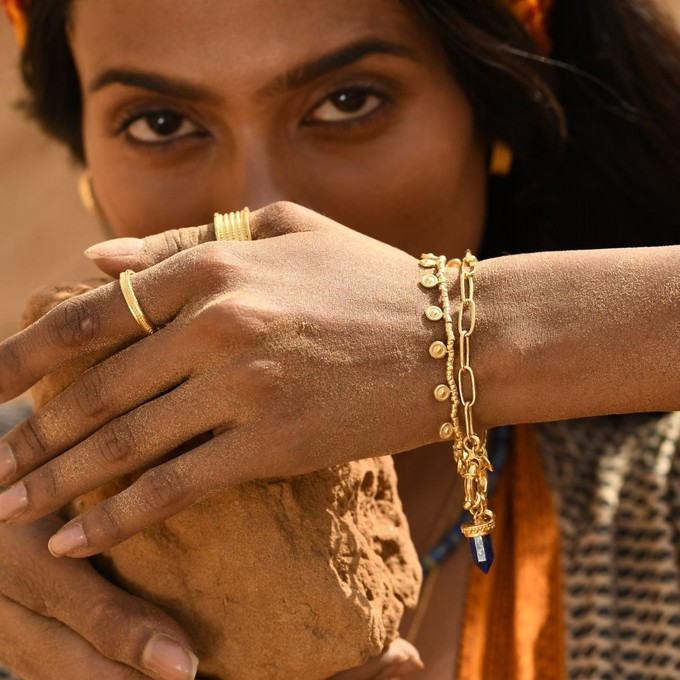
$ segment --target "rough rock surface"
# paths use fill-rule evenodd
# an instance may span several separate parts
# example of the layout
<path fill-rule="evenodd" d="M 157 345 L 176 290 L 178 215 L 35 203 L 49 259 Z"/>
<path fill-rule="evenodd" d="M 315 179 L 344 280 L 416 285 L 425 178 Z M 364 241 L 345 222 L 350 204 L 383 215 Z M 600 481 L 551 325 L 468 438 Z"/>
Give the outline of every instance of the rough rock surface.
<path fill-rule="evenodd" d="M 158 526 L 138 534 L 99 558 L 100 567 L 128 590 L 160 604 L 187 628 L 195 642 L 201 662 L 199 673 L 223 680 L 321 680 L 340 670 L 360 664 L 398 636 L 398 627 L 405 607 L 414 607 L 420 583 L 420 569 L 396 489 L 396 477 L 390 456 L 365 460 L 299 477 L 253 482 L 216 493 Z M 31 323 L 61 301 L 97 286 L 100 282 L 45 288 L 30 299 L 23 323 Z M 46 403 L 98 359 L 89 355 L 47 377 L 33 390 L 37 408 Z M 126 478 L 77 499 L 66 509 L 69 518 L 129 484 L 133 478 Z"/>

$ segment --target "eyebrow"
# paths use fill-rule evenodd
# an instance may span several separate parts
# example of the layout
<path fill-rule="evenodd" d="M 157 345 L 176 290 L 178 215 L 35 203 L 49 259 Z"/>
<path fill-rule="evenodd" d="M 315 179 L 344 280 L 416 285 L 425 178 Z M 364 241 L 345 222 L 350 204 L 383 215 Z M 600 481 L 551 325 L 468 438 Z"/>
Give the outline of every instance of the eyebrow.
<path fill-rule="evenodd" d="M 189 100 L 199 100 L 216 101 L 220 100 L 213 92 L 208 89 L 181 79 L 173 78 L 142 70 L 113 68 L 105 70 L 93 79 L 88 88 L 89 93 L 94 93 L 110 85 L 119 84 L 150 90 L 168 96 Z"/>
<path fill-rule="evenodd" d="M 270 96 L 283 91 L 297 89 L 327 74 L 353 64 L 370 55 L 377 54 L 391 55 L 418 61 L 418 56 L 414 50 L 404 45 L 382 40 L 362 40 L 343 47 L 319 58 L 294 68 L 273 80 L 258 91 L 258 96 Z"/>
<path fill-rule="evenodd" d="M 377 54 L 392 55 L 417 61 L 418 57 L 416 52 L 407 46 L 383 40 L 363 40 L 351 44 L 294 68 L 275 78 L 257 92 L 257 97 L 269 97 L 285 91 L 299 88 L 329 73 L 351 65 L 370 55 Z M 169 96 L 192 101 L 201 100 L 218 104 L 222 99 L 208 88 L 183 80 L 137 69 L 111 68 L 103 71 L 92 80 L 88 88 L 90 93 L 95 93 L 110 85 L 119 84 L 145 89 Z"/>

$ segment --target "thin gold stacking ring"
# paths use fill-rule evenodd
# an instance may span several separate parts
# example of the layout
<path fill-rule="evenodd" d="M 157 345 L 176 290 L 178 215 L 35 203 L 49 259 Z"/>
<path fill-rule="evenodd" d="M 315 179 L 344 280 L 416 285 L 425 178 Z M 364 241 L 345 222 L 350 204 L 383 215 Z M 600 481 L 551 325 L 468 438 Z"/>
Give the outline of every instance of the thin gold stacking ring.
<path fill-rule="evenodd" d="M 252 241 L 252 236 L 250 226 L 249 214 L 250 212 L 247 207 L 237 212 L 231 212 L 223 214 L 219 213 L 214 213 L 214 224 L 216 240 L 243 241 Z"/>
<path fill-rule="evenodd" d="M 133 289 L 131 281 L 133 270 L 128 269 L 120 275 L 120 284 L 122 292 L 128 307 L 131 313 L 138 324 L 147 334 L 152 334 L 155 330 L 147 317 L 142 310 Z"/>

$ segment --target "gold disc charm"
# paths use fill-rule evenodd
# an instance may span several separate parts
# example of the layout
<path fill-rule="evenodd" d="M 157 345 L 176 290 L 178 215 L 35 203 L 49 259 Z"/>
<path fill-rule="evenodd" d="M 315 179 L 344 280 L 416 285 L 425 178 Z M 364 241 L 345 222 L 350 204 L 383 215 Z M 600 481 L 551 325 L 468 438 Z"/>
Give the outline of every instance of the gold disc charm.
<path fill-rule="evenodd" d="M 437 261 L 436 257 L 432 254 L 422 254 L 419 262 L 420 266 L 424 268 L 432 268 L 437 265 Z"/>
<path fill-rule="evenodd" d="M 441 439 L 449 440 L 453 436 L 454 432 L 454 427 L 452 423 L 448 422 L 443 424 L 440 428 L 439 433 Z"/>
<path fill-rule="evenodd" d="M 435 341 L 430 345 L 429 352 L 431 356 L 435 359 L 440 359 L 446 356 L 447 352 L 447 348 L 445 344 L 441 341 Z"/>
<path fill-rule="evenodd" d="M 448 385 L 440 384 L 435 388 L 434 393 L 435 399 L 441 402 L 447 401 L 451 395 L 451 391 Z"/>
<path fill-rule="evenodd" d="M 425 274 L 421 279 L 421 284 L 426 288 L 430 289 L 435 287 L 438 285 L 438 281 L 437 277 L 433 274 Z"/>
<path fill-rule="evenodd" d="M 442 309 L 435 305 L 431 305 L 426 309 L 425 314 L 428 319 L 432 321 L 438 321 L 442 318 L 443 314 Z"/>

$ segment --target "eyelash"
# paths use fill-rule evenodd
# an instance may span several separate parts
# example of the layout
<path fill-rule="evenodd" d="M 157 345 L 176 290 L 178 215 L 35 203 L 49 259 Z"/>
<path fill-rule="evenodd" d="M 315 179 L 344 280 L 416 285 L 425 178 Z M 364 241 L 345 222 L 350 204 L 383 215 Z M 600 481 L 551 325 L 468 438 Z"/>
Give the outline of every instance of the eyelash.
<path fill-rule="evenodd" d="M 385 112 L 386 107 L 395 103 L 395 99 L 384 91 L 370 84 L 353 82 L 340 86 L 334 85 L 318 102 L 307 116 L 303 119 L 302 124 L 311 127 L 322 126 L 326 128 L 346 129 L 371 123 L 376 117 Z M 350 91 L 359 91 L 367 97 L 376 97 L 379 101 L 378 107 L 366 114 L 346 120 L 330 121 L 312 121 L 312 116 L 333 97 Z"/>
<path fill-rule="evenodd" d="M 386 111 L 386 107 L 395 103 L 394 98 L 384 91 L 370 84 L 351 82 L 341 86 L 335 85 L 313 106 L 309 114 L 305 116 L 301 122 L 302 126 L 341 130 L 345 130 L 369 124 L 377 117 Z M 348 120 L 326 121 L 315 121 L 311 118 L 325 104 L 331 101 L 331 98 L 351 91 L 358 91 L 367 97 L 376 97 L 379 101 L 377 107 L 368 113 Z M 134 123 L 146 117 L 165 112 L 172 113 L 185 119 L 191 121 L 189 117 L 167 105 L 145 105 L 128 112 L 118 121 L 114 125 L 113 137 L 126 133 Z M 196 133 L 164 141 L 144 142 L 126 134 L 127 143 L 147 151 L 160 151 L 169 150 L 177 145 L 198 137 L 209 136 L 207 132 L 199 128 Z"/>
<path fill-rule="evenodd" d="M 163 113 L 172 113 L 188 121 L 192 121 L 190 117 L 178 111 L 169 105 L 145 105 L 137 108 L 125 113 L 122 118 L 114 123 L 112 136 L 117 136 L 126 133 L 134 123 L 148 116 L 157 115 Z M 126 136 L 127 143 L 143 150 L 163 152 L 162 151 L 170 149 L 176 145 L 198 137 L 204 137 L 209 136 L 207 132 L 199 128 L 195 133 L 166 141 L 145 142 L 137 139 L 128 134 Z"/>

